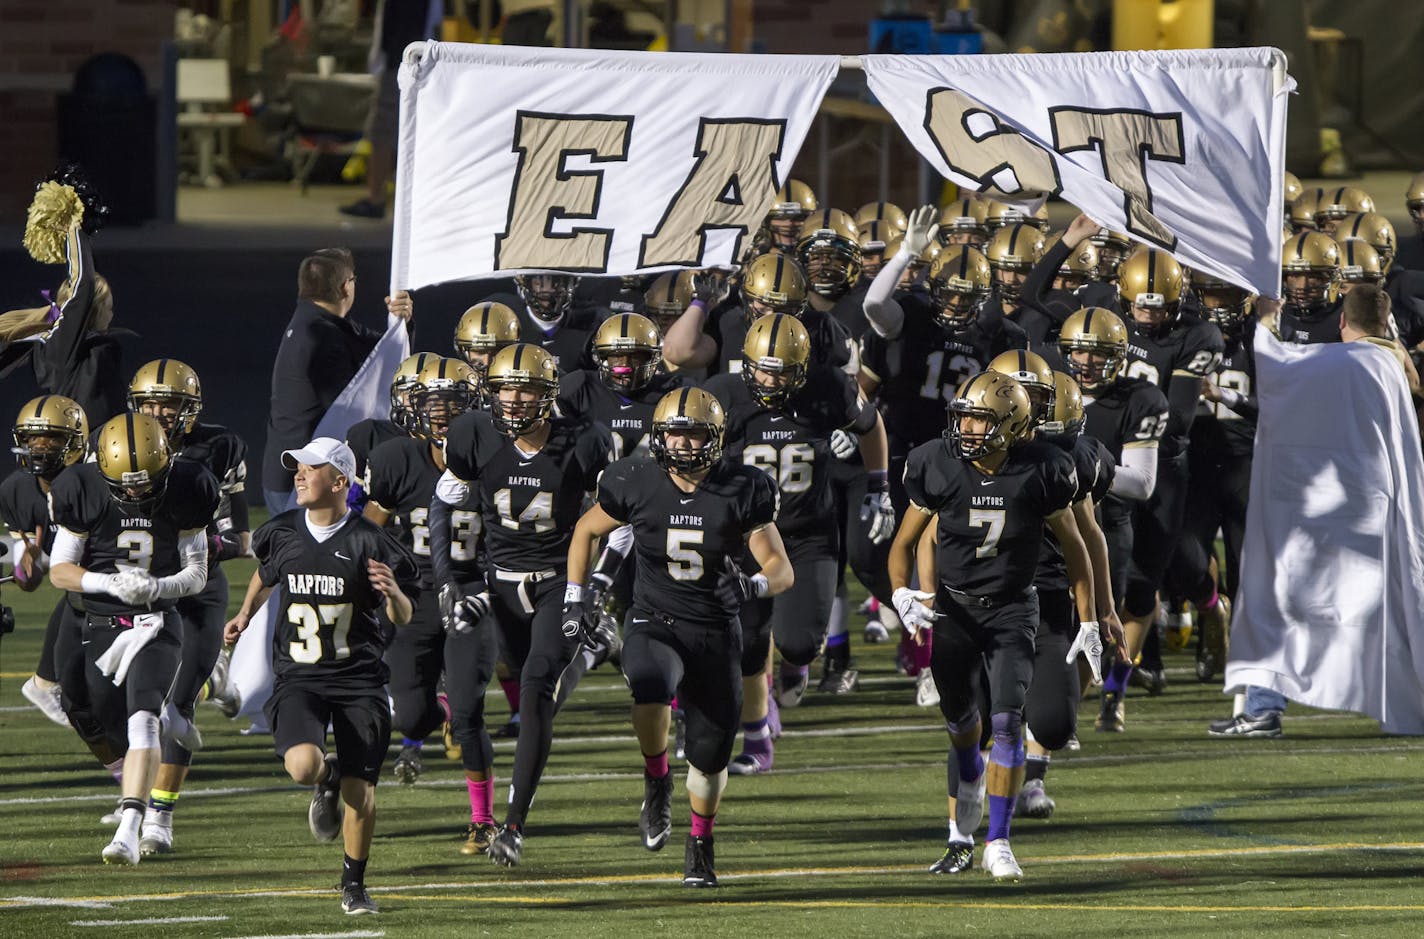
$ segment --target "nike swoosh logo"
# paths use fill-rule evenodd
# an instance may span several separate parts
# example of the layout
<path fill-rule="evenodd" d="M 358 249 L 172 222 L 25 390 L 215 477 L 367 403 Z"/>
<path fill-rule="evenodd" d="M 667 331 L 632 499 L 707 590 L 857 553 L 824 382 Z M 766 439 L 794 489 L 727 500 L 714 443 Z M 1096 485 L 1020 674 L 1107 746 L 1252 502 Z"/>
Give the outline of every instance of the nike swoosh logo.
<path fill-rule="evenodd" d="M 688 504 L 694 500 L 691 498 L 687 498 L 685 499 L 680 499 L 680 504 L 684 505 Z"/>
<path fill-rule="evenodd" d="M 626 404 L 620 404 L 619 408 L 620 411 L 629 409 L 633 406 L 631 402 Z"/>
<path fill-rule="evenodd" d="M 771 423 L 775 423 L 783 420 L 783 416 L 772 416 L 768 419 Z"/>
<path fill-rule="evenodd" d="M 646 623 L 650 620 L 643 618 L 638 618 L 634 617 L 631 621 L 634 623 Z"/>
<path fill-rule="evenodd" d="M 532 460 L 527 461 L 520 461 L 518 466 L 524 467 L 532 464 Z"/>
<path fill-rule="evenodd" d="M 339 551 L 335 551 L 333 555 L 339 559 L 347 561 L 351 561 L 352 559 L 343 554 Z"/>
<path fill-rule="evenodd" d="M 981 479 L 980 482 L 981 486 L 990 484 L 993 481 L 989 479 Z"/>

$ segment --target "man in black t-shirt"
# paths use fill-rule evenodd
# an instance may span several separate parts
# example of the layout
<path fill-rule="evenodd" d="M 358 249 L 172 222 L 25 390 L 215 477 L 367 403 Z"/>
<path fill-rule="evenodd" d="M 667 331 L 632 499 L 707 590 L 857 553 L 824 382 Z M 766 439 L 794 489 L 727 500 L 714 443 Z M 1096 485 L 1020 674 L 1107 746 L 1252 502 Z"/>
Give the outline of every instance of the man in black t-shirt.
<path fill-rule="evenodd" d="M 225 627 L 225 640 L 235 642 L 274 589 L 281 588 L 273 614 L 272 656 L 275 675 L 272 695 L 265 707 L 277 753 L 295 783 L 315 786 L 307 820 L 315 838 L 326 842 L 343 836 L 342 907 L 347 914 L 376 912 L 363 881 L 375 822 L 375 789 L 389 742 L 391 713 L 384 686 L 390 673 L 382 659 L 386 638 L 377 614 L 380 609 L 397 628 L 411 621 L 419 591 L 417 567 L 410 553 L 376 524 L 348 510 L 347 494 L 355 473 L 354 456 L 344 442 L 320 437 L 282 457 L 293 471 L 298 508 L 275 516 L 253 534 L 253 550 L 259 562 L 238 613 Z M 332 727 L 337 753 L 325 753 L 327 724 Z"/>

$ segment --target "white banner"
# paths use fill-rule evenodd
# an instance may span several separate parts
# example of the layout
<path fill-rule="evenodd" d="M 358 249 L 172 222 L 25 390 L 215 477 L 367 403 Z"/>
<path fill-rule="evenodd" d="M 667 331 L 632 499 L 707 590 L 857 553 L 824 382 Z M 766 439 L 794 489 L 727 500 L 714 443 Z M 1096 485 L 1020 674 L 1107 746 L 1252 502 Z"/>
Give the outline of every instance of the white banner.
<path fill-rule="evenodd" d="M 1013 201 L 1034 201 L 1044 193 L 1057 194 L 1108 227 L 1168 250 L 1185 263 L 1265 295 L 1279 296 L 1286 96 L 1295 85 L 1285 74 L 1285 54 L 1270 48 L 980 56 L 919 56 L 873 55 L 861 57 L 870 88 L 920 153 L 947 178 L 968 188 Z"/>
<path fill-rule="evenodd" d="M 787 177 L 840 60 L 837 56 L 710 55 L 429 43 L 400 66 L 401 116 L 392 270 L 392 290 L 513 272 L 548 270 L 619 275 L 730 262 L 762 222 L 777 188 Z"/>

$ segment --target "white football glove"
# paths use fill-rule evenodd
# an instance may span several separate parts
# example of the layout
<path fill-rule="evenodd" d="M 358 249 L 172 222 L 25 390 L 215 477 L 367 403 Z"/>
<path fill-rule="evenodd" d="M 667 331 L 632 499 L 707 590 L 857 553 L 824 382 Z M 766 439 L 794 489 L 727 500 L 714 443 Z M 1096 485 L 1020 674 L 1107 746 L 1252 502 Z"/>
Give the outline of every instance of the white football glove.
<path fill-rule="evenodd" d="M 903 587 L 895 590 L 892 596 L 892 603 L 904 626 L 913 637 L 922 629 L 931 627 L 934 621 L 940 615 L 929 608 L 924 601 L 933 600 L 934 594 Z"/>
<path fill-rule="evenodd" d="M 1067 664 L 1072 664 L 1080 652 L 1086 657 L 1093 676 L 1093 684 L 1099 684 L 1102 680 L 1102 660 L 1103 646 L 1098 622 L 1090 621 L 1081 623 L 1079 632 L 1069 649 L 1065 660 Z"/>
<path fill-rule="evenodd" d="M 912 257 L 918 256 L 934 241 L 939 227 L 936 221 L 938 211 L 934 205 L 924 205 L 912 211 L 908 218 L 908 226 L 902 242 L 902 249 Z"/>
<path fill-rule="evenodd" d="M 888 492 L 866 493 L 860 512 L 860 520 L 868 525 L 868 538 L 872 544 L 879 545 L 890 539 L 893 535 L 896 521 L 894 508 Z"/>
<path fill-rule="evenodd" d="M 858 451 L 859 445 L 857 437 L 843 430 L 837 429 L 832 431 L 829 442 L 829 446 L 833 455 L 838 459 L 843 460 L 849 459 Z"/>
<path fill-rule="evenodd" d="M 126 568 L 113 575 L 108 587 L 108 592 L 127 604 L 137 607 L 146 607 L 158 598 L 159 589 L 156 579 L 147 571 L 137 568 Z"/>

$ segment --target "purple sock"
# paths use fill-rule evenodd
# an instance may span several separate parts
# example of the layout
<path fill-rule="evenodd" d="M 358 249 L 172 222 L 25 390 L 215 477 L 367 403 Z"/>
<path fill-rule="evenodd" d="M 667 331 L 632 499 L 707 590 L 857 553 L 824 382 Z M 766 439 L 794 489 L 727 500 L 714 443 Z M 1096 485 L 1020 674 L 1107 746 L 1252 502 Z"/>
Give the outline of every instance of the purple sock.
<path fill-rule="evenodd" d="M 1112 666 L 1104 682 L 1103 689 L 1104 693 L 1116 693 L 1121 694 L 1127 686 L 1133 669 L 1132 665 L 1119 662 Z"/>
<path fill-rule="evenodd" d="M 999 796 L 990 794 L 988 798 L 989 806 L 989 820 L 985 842 L 1009 838 L 1010 822 L 1013 815 L 1016 798 L 1012 796 Z"/>
<path fill-rule="evenodd" d="M 984 762 L 976 742 L 967 747 L 953 746 L 956 754 L 960 778 L 963 782 L 972 783 L 984 772 Z"/>
<path fill-rule="evenodd" d="M 418 740 L 403 736 L 402 741 L 402 747 L 412 747 L 418 750 L 422 749 L 423 745 L 423 739 Z"/>

